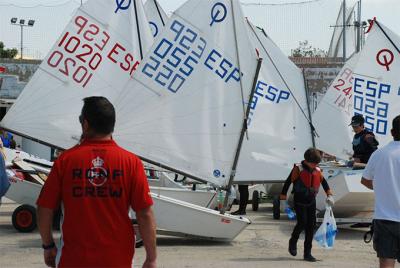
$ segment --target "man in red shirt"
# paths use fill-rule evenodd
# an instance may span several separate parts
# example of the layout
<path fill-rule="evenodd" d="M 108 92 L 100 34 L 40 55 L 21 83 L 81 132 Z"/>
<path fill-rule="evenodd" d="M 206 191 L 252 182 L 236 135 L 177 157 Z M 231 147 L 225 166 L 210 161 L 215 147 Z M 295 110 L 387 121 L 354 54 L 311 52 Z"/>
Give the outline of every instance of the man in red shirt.
<path fill-rule="evenodd" d="M 118 146 L 112 139 L 115 122 L 115 111 L 113 106 L 105 97 L 89 97 L 84 99 L 84 105 L 79 119 L 82 126 L 82 143 L 64 152 L 55 162 L 47 180 L 37 201 L 38 209 L 38 224 L 43 243 L 45 263 L 51 267 L 124 267 L 132 267 L 134 252 L 134 231 L 128 214 L 130 207 L 136 212 L 137 219 L 141 236 L 144 242 L 147 257 L 142 267 L 151 268 L 156 267 L 156 247 L 155 222 L 151 207 L 153 203 L 142 163 L 138 157 Z M 60 249 L 56 249 L 51 228 L 54 211 L 61 206 L 64 216 L 61 229 L 61 242 Z"/>

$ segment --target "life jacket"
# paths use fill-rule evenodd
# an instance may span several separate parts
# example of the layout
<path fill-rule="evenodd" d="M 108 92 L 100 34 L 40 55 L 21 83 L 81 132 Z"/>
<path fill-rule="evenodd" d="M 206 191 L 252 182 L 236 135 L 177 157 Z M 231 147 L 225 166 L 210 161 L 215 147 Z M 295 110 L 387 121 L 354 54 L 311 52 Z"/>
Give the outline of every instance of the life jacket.
<path fill-rule="evenodd" d="M 302 164 L 294 165 L 293 171 L 291 175 L 291 179 L 293 184 L 293 193 L 301 199 L 306 200 L 311 200 L 315 198 L 318 193 L 323 177 L 321 170 L 317 167 L 311 171 L 303 167 Z"/>

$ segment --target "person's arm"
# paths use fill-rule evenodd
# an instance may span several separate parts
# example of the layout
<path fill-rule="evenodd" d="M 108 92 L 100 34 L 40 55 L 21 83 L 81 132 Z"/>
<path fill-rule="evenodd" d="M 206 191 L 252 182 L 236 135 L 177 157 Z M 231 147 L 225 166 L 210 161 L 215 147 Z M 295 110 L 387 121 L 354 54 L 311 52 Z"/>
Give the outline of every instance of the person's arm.
<path fill-rule="evenodd" d="M 372 153 L 377 150 L 379 143 L 376 139 L 374 135 L 372 134 L 366 134 L 364 138 L 365 141 L 369 148 L 368 148 L 370 153 Z"/>
<path fill-rule="evenodd" d="M 326 205 L 333 207 L 335 203 L 335 201 L 333 197 L 333 194 L 326 179 L 322 176 L 321 183 L 322 186 L 327 196 L 326 201 Z"/>
<path fill-rule="evenodd" d="M 286 200 L 287 198 L 287 193 L 290 186 L 293 181 L 293 177 L 295 177 L 294 172 L 295 174 L 297 166 L 294 166 L 294 167 L 291 171 L 285 182 L 280 195 L 280 200 Z"/>
<path fill-rule="evenodd" d="M 139 226 L 139 231 L 143 240 L 146 251 L 146 259 L 143 265 L 143 268 L 156 268 L 156 260 L 157 256 L 156 251 L 156 226 L 154 217 L 152 209 L 153 202 L 150 191 L 147 179 L 142 162 L 138 159 L 136 159 L 135 167 L 132 174 L 133 180 L 132 179 L 131 198 L 131 205 L 132 209 L 136 212 L 136 218 L 138 222 Z"/>
<path fill-rule="evenodd" d="M 371 190 L 373 190 L 373 181 L 365 178 L 363 177 L 362 176 L 361 183 L 362 184 L 366 187 Z"/>
<path fill-rule="evenodd" d="M 37 222 L 39 231 L 42 239 L 43 245 L 49 245 L 54 242 L 54 240 L 52 232 L 52 226 L 54 214 L 54 210 L 38 206 L 37 211 Z"/>
<path fill-rule="evenodd" d="M 156 226 L 152 209 L 149 207 L 136 212 L 137 222 L 138 220 L 140 234 L 142 239 L 143 239 L 144 245 L 146 252 L 146 259 L 143 265 L 143 268 L 151 268 L 156 267 L 156 260 L 157 256 L 156 247 Z"/>
<path fill-rule="evenodd" d="M 366 164 L 364 163 L 359 162 L 362 160 L 358 159 L 358 161 L 355 161 L 353 165 L 352 164 L 353 169 L 362 169 L 366 167 Z"/>
<path fill-rule="evenodd" d="M 333 194 L 329 186 L 329 185 L 324 177 L 322 177 L 322 179 L 321 184 L 327 196 L 329 196 L 333 195 Z"/>
<path fill-rule="evenodd" d="M 55 161 L 53 166 L 49 175 L 39 195 L 37 202 L 37 222 L 42 241 L 43 246 L 46 247 L 43 252 L 45 264 L 50 267 L 55 267 L 57 263 L 55 263 L 57 252 L 57 248 L 54 243 L 54 240 L 52 230 L 52 226 L 54 214 L 54 211 L 58 209 L 60 205 L 61 199 L 61 179 L 58 171 L 59 167 L 59 162 Z"/>
<path fill-rule="evenodd" d="M 37 221 L 39 230 L 42 240 L 43 246 L 47 247 L 49 248 L 44 249 L 44 258 L 45 264 L 49 267 L 56 267 L 56 262 L 57 248 L 55 245 L 52 231 L 52 227 L 54 212 L 52 209 L 44 208 L 38 206 L 37 210 L 37 214 L 38 218 Z"/>
<path fill-rule="evenodd" d="M 372 154 L 370 159 L 367 164 L 364 170 L 362 175 L 361 184 L 368 188 L 368 189 L 373 190 L 373 183 L 375 170 L 375 166 L 376 152 Z"/>
<path fill-rule="evenodd" d="M 6 172 L 5 161 L 3 156 L 4 155 L 0 153 L 0 199 L 5 195 L 8 190 L 10 186 L 10 182 Z"/>

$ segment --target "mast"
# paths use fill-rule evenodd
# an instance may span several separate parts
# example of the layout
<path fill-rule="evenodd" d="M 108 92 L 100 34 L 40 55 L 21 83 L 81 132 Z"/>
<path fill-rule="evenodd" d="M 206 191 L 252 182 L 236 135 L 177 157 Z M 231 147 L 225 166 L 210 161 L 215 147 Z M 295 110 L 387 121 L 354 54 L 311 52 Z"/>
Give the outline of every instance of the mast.
<path fill-rule="evenodd" d="M 142 47 L 141 36 L 139 24 L 138 15 L 137 9 L 136 0 L 134 0 L 133 3 L 134 3 L 135 17 L 137 29 L 138 39 L 140 52 L 141 60 L 143 60 L 143 51 Z"/>
<path fill-rule="evenodd" d="M 343 62 L 346 62 L 346 31 L 346 0 L 343 0 Z"/>
<path fill-rule="evenodd" d="M 312 119 L 312 115 L 311 110 L 309 96 L 310 98 L 310 92 L 308 86 L 308 84 L 305 77 L 305 71 L 303 67 L 302 71 L 304 83 L 306 94 L 306 99 L 308 111 L 309 120 L 310 126 L 311 136 L 313 148 L 316 148 L 315 138 L 316 132 L 314 125 L 313 127 Z"/>
<path fill-rule="evenodd" d="M 233 183 L 236 174 L 236 170 L 238 162 L 243 141 L 244 137 L 247 132 L 247 126 L 248 118 L 250 111 L 250 104 L 254 96 L 256 86 L 258 78 L 262 63 L 262 58 L 258 58 L 256 70 L 253 82 L 251 91 L 246 109 L 244 105 L 244 99 L 243 88 L 242 77 L 240 77 L 240 85 L 242 97 L 244 115 L 242 128 L 241 131 L 232 166 L 231 171 L 230 177 L 228 183 L 226 187 L 226 195 L 224 200 L 224 204 L 220 212 L 221 214 L 225 213 L 228 203 L 228 198 L 231 192 L 231 187 Z M 231 0 L 232 16 L 236 50 L 236 54 L 238 62 L 239 72 L 241 75 L 241 70 L 239 52 L 238 42 L 236 28 L 236 22 L 235 17 L 233 0 Z"/>
<path fill-rule="evenodd" d="M 248 118 L 250 111 L 250 105 L 247 105 L 247 107 L 244 119 L 243 118 L 243 123 L 241 133 L 239 139 L 238 145 L 236 151 L 234 161 L 233 163 L 229 181 L 226 190 L 226 194 L 223 207 L 220 212 L 223 214 L 225 213 L 228 203 L 228 198 L 231 192 L 231 187 L 233 183 L 239 158 L 241 149 L 245 134 L 247 131 L 247 127 Z M 250 94 L 248 102 L 250 104 L 254 96 L 254 95 L 259 74 L 262 64 L 262 58 L 258 58 L 256 70 L 252 86 L 251 94 Z"/>
<path fill-rule="evenodd" d="M 358 6 L 358 19 L 357 17 L 358 22 L 357 33 L 356 32 L 357 38 L 357 50 L 356 48 L 357 53 L 360 52 L 361 48 L 361 33 L 362 35 L 361 29 L 362 25 L 361 18 L 361 0 L 359 0 L 357 4 Z"/>

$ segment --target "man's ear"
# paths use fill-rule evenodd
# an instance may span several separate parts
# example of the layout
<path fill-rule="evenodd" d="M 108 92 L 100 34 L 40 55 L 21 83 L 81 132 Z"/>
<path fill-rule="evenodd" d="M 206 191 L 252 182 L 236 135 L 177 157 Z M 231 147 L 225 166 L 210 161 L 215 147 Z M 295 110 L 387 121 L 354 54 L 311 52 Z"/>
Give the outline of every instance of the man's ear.
<path fill-rule="evenodd" d="M 89 124 L 87 120 L 85 119 L 83 119 L 82 124 L 82 129 L 84 133 L 88 132 L 89 128 Z"/>

